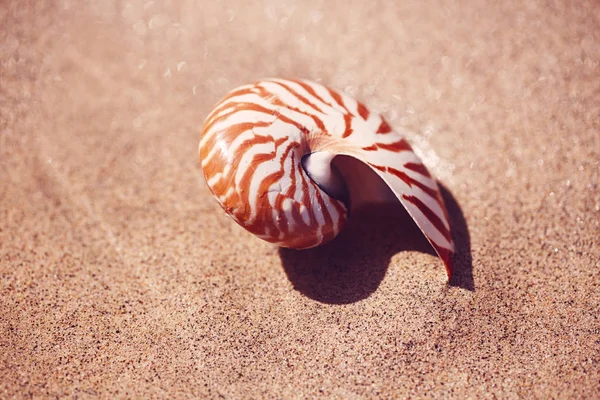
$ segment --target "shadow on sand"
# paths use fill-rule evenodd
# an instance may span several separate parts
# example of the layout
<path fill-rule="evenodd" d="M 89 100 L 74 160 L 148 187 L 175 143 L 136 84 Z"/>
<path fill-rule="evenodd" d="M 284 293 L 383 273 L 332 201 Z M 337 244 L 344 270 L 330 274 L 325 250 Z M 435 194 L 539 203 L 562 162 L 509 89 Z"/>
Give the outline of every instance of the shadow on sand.
<path fill-rule="evenodd" d="M 353 214 L 342 232 L 336 239 L 322 246 L 305 250 L 294 250 L 281 248 L 279 252 L 285 272 L 296 289 L 308 297 L 324 303 L 333 304 L 348 304 L 367 298 L 377 289 L 385 275 L 392 256 L 403 251 L 418 251 L 436 256 L 436 253 L 399 202 L 398 204 L 368 206 Z M 475 287 L 473 278 L 469 232 L 462 211 L 449 191 L 440 185 L 441 191 L 447 206 L 456 247 L 453 276 L 449 285 L 474 291 Z M 439 264 L 440 273 L 444 273 L 443 265 Z"/>

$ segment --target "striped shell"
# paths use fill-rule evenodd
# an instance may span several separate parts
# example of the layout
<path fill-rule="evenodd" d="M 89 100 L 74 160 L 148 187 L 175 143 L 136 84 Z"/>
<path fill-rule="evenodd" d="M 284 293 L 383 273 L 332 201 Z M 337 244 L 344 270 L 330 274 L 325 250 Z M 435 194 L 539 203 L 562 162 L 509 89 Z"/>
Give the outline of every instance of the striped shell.
<path fill-rule="evenodd" d="M 237 223 L 260 238 L 283 247 L 306 248 L 317 246 L 334 238 L 344 226 L 348 212 L 344 181 L 332 165 L 332 159 L 338 155 L 350 156 L 366 164 L 383 180 L 406 209 L 440 256 L 450 278 L 454 248 L 447 212 L 437 184 L 405 139 L 391 128 L 384 119 L 350 96 L 314 82 L 299 80 L 269 79 L 235 89 L 219 102 L 204 122 L 199 147 L 202 169 L 208 186 L 222 207 Z"/>

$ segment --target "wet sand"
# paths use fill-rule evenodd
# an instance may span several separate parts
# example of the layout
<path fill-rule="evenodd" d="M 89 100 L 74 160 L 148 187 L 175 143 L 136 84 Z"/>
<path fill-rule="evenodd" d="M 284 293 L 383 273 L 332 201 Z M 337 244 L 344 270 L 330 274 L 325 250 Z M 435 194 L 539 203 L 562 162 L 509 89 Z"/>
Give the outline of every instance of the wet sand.
<path fill-rule="evenodd" d="M 0 17 L 0 397 L 235 398 L 428 398 L 600 398 L 600 9 L 591 2 L 440 2 L 262 2 L 256 7 L 240 1 L 216 3 L 185 0 L 164 2 L 4 2 Z M 354 216 L 346 231 L 330 245 L 303 252 L 281 250 L 244 232 L 219 209 L 202 179 L 197 158 L 198 129 L 217 99 L 238 85 L 271 76 L 310 78 L 347 91 L 387 116 L 391 124 L 415 132 L 409 138 L 444 186 L 459 249 L 456 276 L 448 286 L 442 264 L 401 208 L 369 209 Z"/>

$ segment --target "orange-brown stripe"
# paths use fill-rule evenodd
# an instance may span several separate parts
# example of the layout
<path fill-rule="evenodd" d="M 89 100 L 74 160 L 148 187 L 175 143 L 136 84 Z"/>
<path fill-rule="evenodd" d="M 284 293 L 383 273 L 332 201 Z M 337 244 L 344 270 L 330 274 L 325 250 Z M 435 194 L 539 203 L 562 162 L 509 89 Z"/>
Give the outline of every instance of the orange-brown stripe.
<path fill-rule="evenodd" d="M 406 163 L 405 162 L 404 167 L 410 170 L 417 172 L 426 177 L 431 178 L 431 176 L 429 172 L 426 168 L 424 164 L 418 163 Z"/>
<path fill-rule="evenodd" d="M 377 143 L 377 146 L 382 149 L 395 152 L 409 151 L 413 151 L 410 145 L 406 140 L 402 139 L 399 141 L 387 144 L 383 143 Z"/>
<path fill-rule="evenodd" d="M 342 135 L 343 138 L 345 138 L 349 136 L 353 133 L 353 130 L 351 124 L 352 120 L 352 116 L 349 114 L 344 114 L 345 130 L 343 134 Z"/>
<path fill-rule="evenodd" d="M 417 207 L 425 216 L 445 238 L 450 243 L 452 239 L 451 234 L 442 221 L 428 206 L 421 201 L 418 197 L 410 195 L 403 195 L 402 197 Z"/>
<path fill-rule="evenodd" d="M 320 189 L 316 189 L 316 193 L 315 196 L 316 198 L 324 218 L 324 227 L 329 227 L 333 227 L 333 220 L 325 203 L 322 197 Z M 330 231 L 324 233 L 322 241 L 325 242 L 330 240 L 334 237 L 334 233 L 332 228 Z M 323 230 L 320 231 L 323 233 Z"/>
<path fill-rule="evenodd" d="M 454 253 L 449 249 L 442 247 L 438 245 L 432 241 L 432 244 L 437 253 L 442 260 L 446 269 L 447 274 L 449 281 L 452 277 L 453 267 L 453 257 Z"/>
<path fill-rule="evenodd" d="M 211 135 L 200 149 L 200 155 L 201 159 L 206 159 L 215 146 L 217 141 L 225 141 L 229 146 L 234 141 L 236 137 L 245 132 L 257 127 L 267 127 L 271 124 L 268 122 L 261 121 L 257 122 L 248 122 L 236 124 L 223 129 L 223 131 L 213 132 Z"/>
<path fill-rule="evenodd" d="M 261 200 L 268 202 L 268 197 L 267 195 L 269 187 L 282 178 L 284 174 L 283 164 L 281 168 L 277 171 L 270 174 L 263 179 L 260 184 L 257 192 L 255 201 L 257 205 L 256 212 L 257 216 L 253 223 L 245 227 L 252 232 L 265 233 L 265 226 L 271 226 L 277 231 L 272 234 L 272 241 L 275 241 L 279 235 L 280 231 L 276 224 L 270 211 L 272 207 L 260 207 Z M 242 180 L 238 189 L 248 195 L 246 201 L 248 201 L 249 191 L 250 193 L 251 176 L 249 180 Z M 286 148 L 282 156 L 283 159 L 287 158 L 290 151 L 299 145 L 292 143 Z M 271 159 L 275 157 L 275 153 L 274 153 Z M 251 165 L 254 165 L 254 159 Z M 254 169 L 251 174 L 254 174 Z"/>
<path fill-rule="evenodd" d="M 341 96 L 341 95 L 329 88 L 326 88 L 331 96 L 339 106 L 343 108 L 347 113 L 351 113 L 350 112 L 345 105 Z"/>
<path fill-rule="evenodd" d="M 356 102 L 358 103 L 358 112 L 361 117 L 365 120 L 367 120 L 370 114 L 370 112 L 366 106 L 360 102 Z"/>
<path fill-rule="evenodd" d="M 421 182 L 409 176 L 403 172 L 399 170 L 392 168 L 388 168 L 388 172 L 394 175 L 402 180 L 411 187 L 416 186 L 418 187 L 430 196 L 441 206 L 442 210 L 444 209 L 444 206 L 439 195 L 438 191 L 427 186 Z"/>
<path fill-rule="evenodd" d="M 309 222 L 308 226 L 313 227 L 317 225 L 316 217 L 313 209 L 311 204 L 309 190 L 309 183 L 307 180 L 309 179 L 305 173 L 301 173 L 302 184 L 303 198 L 302 202 L 308 210 L 309 216 Z"/>
<path fill-rule="evenodd" d="M 203 128 L 203 132 L 209 132 L 216 123 L 227 119 L 237 112 L 246 111 L 253 111 L 269 115 L 276 115 L 275 111 L 264 107 L 254 103 L 240 102 L 242 103 L 231 103 L 234 109 L 230 112 L 213 119 L 205 124 Z"/>
<path fill-rule="evenodd" d="M 315 92 L 315 90 L 309 85 L 299 80 L 294 80 L 294 82 L 298 84 L 312 96 L 314 97 L 322 103 L 331 106 L 331 105 Z"/>
<path fill-rule="evenodd" d="M 378 134 L 386 134 L 392 132 L 392 129 L 388 123 L 383 119 L 382 120 L 382 121 L 376 132 Z"/>
<path fill-rule="evenodd" d="M 223 196 L 228 191 L 230 187 L 236 187 L 234 181 L 237 169 L 231 168 L 226 176 L 220 179 L 214 186 L 213 190 Z M 267 143 L 273 139 L 269 137 L 259 137 L 248 140 L 241 144 L 235 157 L 239 160 L 248 149 L 251 148 L 257 144 Z M 273 152 L 268 154 L 262 153 L 254 156 L 252 162 L 255 166 L 271 159 L 275 158 L 276 154 L 277 153 Z M 247 169 L 242 177 L 242 182 L 246 179 L 248 179 L 247 174 L 253 174 L 255 169 Z M 258 164 L 254 164 L 255 161 Z M 216 172 L 221 172 L 221 170 Z"/>
<path fill-rule="evenodd" d="M 383 143 L 376 143 L 370 146 L 364 147 L 363 146 L 362 150 L 369 151 L 375 151 L 381 149 L 395 152 L 408 151 L 412 151 L 412 148 L 406 140 L 402 139 L 402 140 L 392 143 L 387 144 Z"/>
<path fill-rule="evenodd" d="M 311 108 L 320 113 L 324 112 L 317 106 L 311 102 L 305 97 L 300 94 L 289 86 L 283 83 L 275 81 L 269 81 L 276 84 L 284 88 L 285 89 L 302 102 Z"/>
<path fill-rule="evenodd" d="M 323 122 L 320 118 L 315 115 L 311 113 L 306 112 L 299 109 L 291 106 L 285 103 L 278 99 L 273 99 L 273 104 L 279 105 L 293 111 L 307 116 L 311 118 L 315 123 L 318 128 L 323 132 L 326 130 Z"/>

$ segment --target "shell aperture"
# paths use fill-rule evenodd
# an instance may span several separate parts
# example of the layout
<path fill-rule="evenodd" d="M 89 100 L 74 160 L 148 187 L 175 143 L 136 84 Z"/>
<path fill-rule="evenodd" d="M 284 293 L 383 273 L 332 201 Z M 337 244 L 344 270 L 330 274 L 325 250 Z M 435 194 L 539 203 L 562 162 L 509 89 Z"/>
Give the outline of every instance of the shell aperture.
<path fill-rule="evenodd" d="M 340 155 L 352 157 L 369 166 L 391 190 L 419 227 L 442 260 L 450 278 L 454 248 L 447 211 L 436 181 L 413 151 L 407 140 L 391 128 L 381 115 L 369 111 L 367 107 L 350 96 L 317 83 L 304 80 L 269 79 L 236 88 L 219 102 L 206 119 L 201 134 L 199 149 L 202 170 L 209 188 L 228 215 L 243 227 L 260 238 L 280 246 L 300 249 L 314 247 L 333 239 L 342 229 L 347 219 L 348 207 L 346 188 L 342 177 L 332 164 L 334 157 Z"/>

